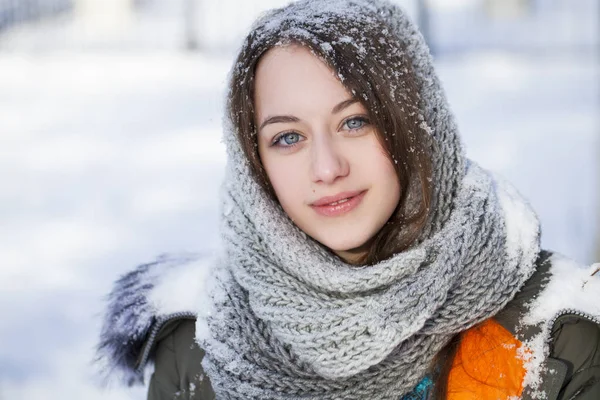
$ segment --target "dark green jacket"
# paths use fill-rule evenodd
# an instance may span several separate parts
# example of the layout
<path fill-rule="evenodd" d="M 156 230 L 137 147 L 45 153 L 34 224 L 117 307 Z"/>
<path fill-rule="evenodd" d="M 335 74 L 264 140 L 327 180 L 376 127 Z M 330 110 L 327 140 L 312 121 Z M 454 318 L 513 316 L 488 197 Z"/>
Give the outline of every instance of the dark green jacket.
<path fill-rule="evenodd" d="M 125 347 L 119 344 L 110 348 L 113 362 L 135 372 L 129 380 L 129 384 L 141 381 L 145 364 L 153 361 L 155 369 L 149 383 L 148 400 L 165 400 L 169 399 L 204 400 L 215 399 L 209 379 L 203 372 L 201 365 L 203 352 L 195 342 L 195 318 L 193 313 L 183 312 L 169 315 L 167 319 L 154 318 L 134 323 L 135 329 L 129 327 L 113 337 L 112 342 L 126 343 Z M 550 400 L 600 400 L 600 321 L 598 317 L 572 310 L 564 310 L 551 321 L 550 344 L 550 356 L 546 359 L 547 371 L 553 372 L 543 377 L 541 388 Z M 537 298 L 550 280 L 551 254 L 544 252 L 540 255 L 536 272 L 516 296 L 495 318 L 503 326 L 515 336 L 522 325 L 522 319 L 533 299 Z M 147 295 L 144 291 L 150 285 L 138 276 L 126 276 L 117 283 L 122 288 L 113 293 L 122 305 L 122 298 L 128 299 L 127 304 L 134 304 L 138 308 Z M 110 314 L 111 322 L 116 318 L 125 319 L 145 315 L 137 310 L 129 314 L 121 312 Z M 537 327 L 530 327 L 528 332 L 519 332 L 521 340 L 526 340 L 541 332 Z M 525 392 L 522 399 L 531 399 L 530 395 Z M 123 335 L 127 335 L 124 342 Z"/>
<path fill-rule="evenodd" d="M 549 395 L 548 399 L 572 400 L 600 400 L 600 325 L 576 315 L 566 314 L 555 321 L 552 337 L 551 357 L 554 370 L 559 372 L 554 380 L 546 383 L 545 388 Z M 195 324 L 193 320 L 178 320 L 169 324 L 157 342 L 155 357 L 155 371 L 151 378 L 148 393 L 148 400 L 186 399 L 195 400 L 210 400 L 214 398 L 209 379 L 203 374 L 200 362 L 203 356 L 203 352 L 194 341 Z"/>
<path fill-rule="evenodd" d="M 572 313 L 565 313 L 557 317 L 553 325 L 551 337 L 551 354 L 548 360 L 549 366 L 555 373 L 544 378 L 543 388 L 550 399 L 571 400 L 600 400 L 600 324 L 583 316 Z M 166 324 L 161 330 L 155 345 L 155 362 L 156 368 L 150 382 L 148 400 L 186 399 L 203 400 L 215 399 L 209 380 L 204 374 L 201 367 L 203 352 L 194 341 L 195 323 L 194 319 L 179 319 Z M 499 323 L 513 333 L 529 300 L 538 294 L 543 285 L 549 266 L 547 256 L 539 261 L 538 271 L 527 283 L 511 303 L 495 317 Z"/>

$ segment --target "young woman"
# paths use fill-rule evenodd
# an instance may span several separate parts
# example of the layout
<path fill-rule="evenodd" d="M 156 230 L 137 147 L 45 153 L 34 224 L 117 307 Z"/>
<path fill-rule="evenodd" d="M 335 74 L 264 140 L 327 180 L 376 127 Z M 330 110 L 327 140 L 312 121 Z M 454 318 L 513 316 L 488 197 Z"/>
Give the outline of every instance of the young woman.
<path fill-rule="evenodd" d="M 248 36 L 231 71 L 224 138 L 229 156 L 222 196 L 222 255 L 214 262 L 201 257 L 164 258 L 140 267 L 117 282 L 102 335 L 101 356 L 130 383 L 141 382 L 150 359 L 155 367 L 149 386 L 149 399 L 534 399 L 600 399 L 600 276 L 540 249 L 538 218 L 514 189 L 465 158 L 455 124 L 421 35 L 397 7 L 385 1 L 347 0 L 300 1 L 261 17 Z"/>

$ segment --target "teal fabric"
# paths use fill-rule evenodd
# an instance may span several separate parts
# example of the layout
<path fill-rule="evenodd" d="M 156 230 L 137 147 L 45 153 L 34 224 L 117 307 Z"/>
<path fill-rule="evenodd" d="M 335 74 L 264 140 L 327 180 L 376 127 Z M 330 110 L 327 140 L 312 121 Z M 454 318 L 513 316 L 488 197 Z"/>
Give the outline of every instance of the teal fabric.
<path fill-rule="evenodd" d="M 432 387 L 433 383 L 432 379 L 428 376 L 424 377 L 418 385 L 413 389 L 413 391 L 403 396 L 401 400 L 427 400 Z"/>

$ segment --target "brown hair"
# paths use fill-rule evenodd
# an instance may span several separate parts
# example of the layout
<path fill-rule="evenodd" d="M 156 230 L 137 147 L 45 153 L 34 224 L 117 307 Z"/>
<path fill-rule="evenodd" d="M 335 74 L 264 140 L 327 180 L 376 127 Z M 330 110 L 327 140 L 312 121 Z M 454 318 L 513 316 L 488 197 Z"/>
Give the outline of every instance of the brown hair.
<path fill-rule="evenodd" d="M 364 265 L 373 264 L 405 250 L 417 241 L 428 219 L 432 194 L 432 165 L 430 151 L 430 136 L 426 133 L 421 112 L 421 101 L 412 66 L 401 41 L 390 33 L 388 27 L 380 20 L 354 19 L 338 16 L 329 16 L 325 25 L 317 17 L 315 22 L 303 21 L 300 29 L 295 29 L 300 22 L 280 21 L 277 27 L 270 26 L 268 18 L 275 18 L 276 12 L 255 27 L 247 37 L 237 59 L 230 78 L 227 102 L 227 113 L 250 165 L 253 176 L 270 197 L 277 199 L 258 155 L 254 107 L 254 86 L 255 72 L 262 55 L 275 46 L 297 44 L 305 47 L 322 60 L 335 72 L 342 83 L 362 104 L 368 111 L 370 121 L 376 129 L 378 139 L 393 165 L 399 180 L 401 190 L 399 204 L 386 224 L 374 237 L 366 254 L 359 263 Z"/>
<path fill-rule="evenodd" d="M 461 332 L 452 337 L 448 343 L 437 353 L 432 363 L 431 369 L 438 369 L 434 371 L 436 379 L 432 390 L 431 399 L 442 400 L 447 399 L 448 393 L 448 386 L 449 378 L 453 365 L 453 363 L 463 338 L 463 333 Z"/>

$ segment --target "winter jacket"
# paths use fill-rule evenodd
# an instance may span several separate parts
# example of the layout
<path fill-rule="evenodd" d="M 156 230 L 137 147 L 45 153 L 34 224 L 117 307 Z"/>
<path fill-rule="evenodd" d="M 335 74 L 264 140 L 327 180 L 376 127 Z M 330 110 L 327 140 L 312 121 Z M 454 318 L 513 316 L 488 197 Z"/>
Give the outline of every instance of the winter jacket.
<path fill-rule="evenodd" d="M 543 251 L 537 261 L 537 270 L 511 302 L 492 319 L 485 321 L 462 334 L 448 380 L 448 400 L 520 399 L 600 400 L 600 276 L 591 276 L 592 270 L 588 273 L 589 279 L 567 282 L 570 269 L 577 270 L 568 260 Z M 188 305 L 161 306 L 155 291 L 175 290 L 178 284 L 185 285 L 197 278 L 191 266 L 185 273 L 178 274 L 177 262 L 160 262 L 143 266 L 121 279 L 113 293 L 111 308 L 106 321 L 127 320 L 125 330 L 115 331 L 105 327 L 101 347 L 115 368 L 119 368 L 130 384 L 142 381 L 144 368 L 151 361 L 156 366 L 149 382 L 148 400 L 184 399 L 205 400 L 214 399 L 209 379 L 203 372 L 201 364 L 203 352 L 195 342 L 195 317 L 192 309 L 193 297 Z M 428 391 L 419 387 L 404 400 L 426 399 Z M 525 382 L 535 378 L 539 383 L 534 390 L 523 390 Z M 527 321 L 537 315 L 544 318 L 543 323 L 532 325 Z M 539 375 L 531 374 L 535 364 L 546 366 Z M 543 354 L 544 343 L 548 343 L 549 354 Z M 161 280 L 160 275 L 172 276 Z M 160 274 L 161 268 L 169 272 Z M 118 303 L 121 309 L 112 308 Z"/>

